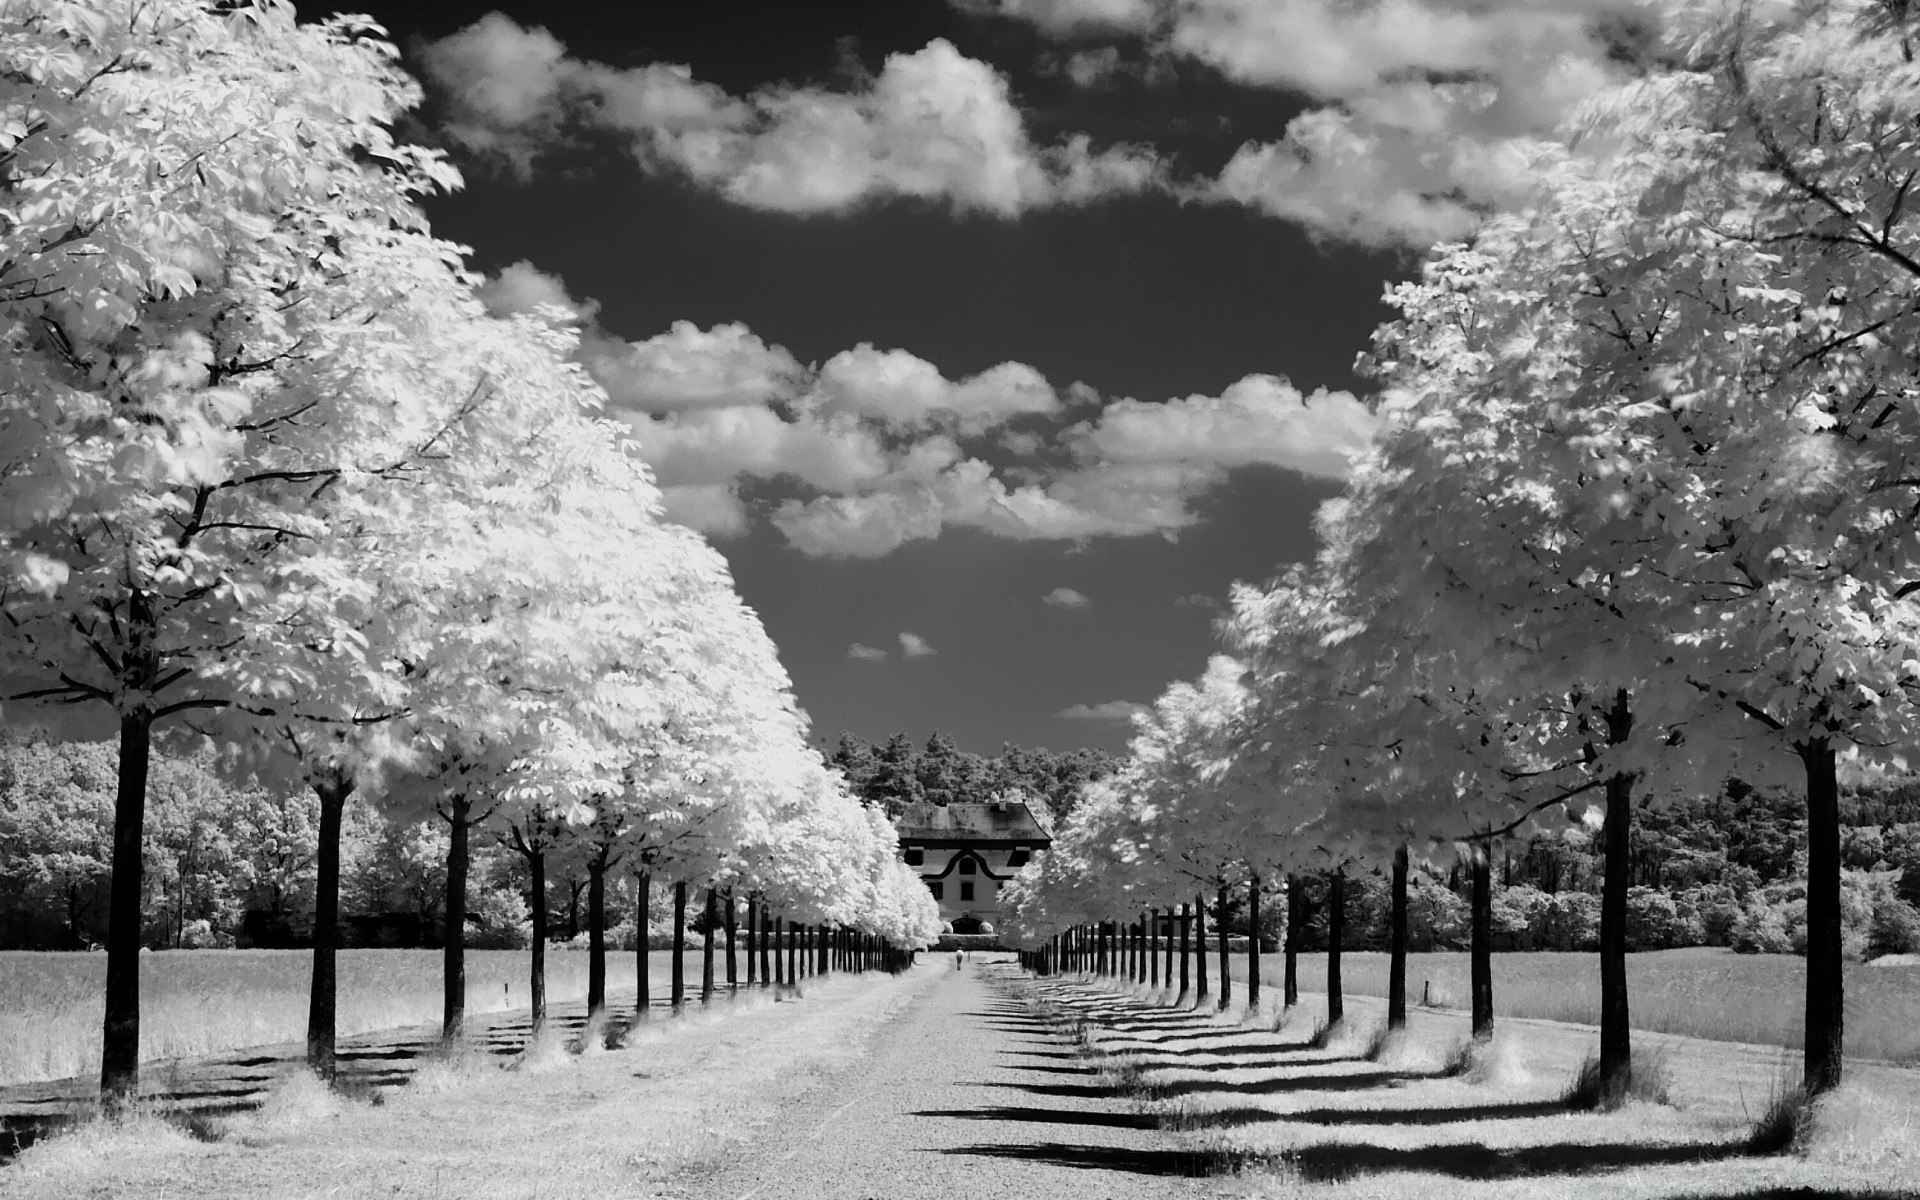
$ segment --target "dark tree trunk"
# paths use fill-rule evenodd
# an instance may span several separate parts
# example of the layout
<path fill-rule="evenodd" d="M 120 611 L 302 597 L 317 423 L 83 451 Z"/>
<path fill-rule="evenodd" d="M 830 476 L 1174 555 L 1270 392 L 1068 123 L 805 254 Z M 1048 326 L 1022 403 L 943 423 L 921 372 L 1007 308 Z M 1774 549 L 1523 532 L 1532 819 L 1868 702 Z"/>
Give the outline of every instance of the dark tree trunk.
<path fill-rule="evenodd" d="M 1632 1081 L 1630 1018 L 1626 969 L 1628 895 L 1631 868 L 1630 845 L 1634 776 L 1617 772 L 1606 780 L 1606 810 L 1603 831 L 1604 873 L 1600 941 L 1601 1009 L 1599 1076 L 1601 1103 L 1609 1108 L 1624 1101 Z M 1606 717 L 1609 744 L 1625 743 L 1631 732 L 1632 714 L 1627 691 L 1620 689 Z"/>
<path fill-rule="evenodd" d="M 1196 956 L 1196 982 L 1195 1007 L 1209 996 L 1204 896 L 1197 894 L 1194 906 L 1194 927 L 1196 947 L 1198 952 Z"/>
<path fill-rule="evenodd" d="M 1806 975 L 1803 1084 L 1808 1093 L 1818 1095 L 1839 1086 L 1843 1075 L 1844 1008 L 1839 817 L 1835 750 L 1828 739 L 1821 736 L 1797 747 L 1805 768 L 1808 849 Z"/>
<path fill-rule="evenodd" d="M 530 1020 L 530 1041 L 539 1037 L 545 1025 L 547 1007 L 545 967 L 546 963 L 547 923 L 544 900 L 545 890 L 545 866 L 544 847 L 532 846 L 524 855 L 528 863 L 532 893 L 538 899 L 531 907 L 531 937 L 529 970 Z"/>
<path fill-rule="evenodd" d="M 1220 985 L 1218 1007 L 1223 1012 L 1231 1002 L 1230 948 L 1228 934 L 1228 923 L 1229 901 L 1227 884 L 1223 882 L 1218 887 L 1217 929 Z"/>
<path fill-rule="evenodd" d="M 469 845 L 472 805 L 465 795 L 451 799 L 445 814 L 449 824 L 443 958 L 443 1044 L 451 1045 L 463 1035 L 466 992 L 465 982 L 464 936 L 467 908 L 467 890 L 470 859 Z"/>
<path fill-rule="evenodd" d="M 589 934 L 588 986 L 587 1005 L 589 1021 L 603 1015 L 606 1003 L 605 913 L 605 879 L 606 865 L 602 857 L 589 864 L 588 930 Z"/>
<path fill-rule="evenodd" d="M 1188 996 L 1190 989 L 1190 977 L 1192 921 L 1189 906 L 1183 903 L 1179 910 L 1180 941 L 1179 956 L 1179 990 L 1182 997 Z"/>
<path fill-rule="evenodd" d="M 726 982 L 730 992 L 738 987 L 736 939 L 737 929 L 737 913 L 736 900 L 731 886 L 727 891 L 725 899 L 725 964 Z"/>
<path fill-rule="evenodd" d="M 1258 1007 L 1260 1000 L 1260 946 L 1259 929 L 1260 907 L 1260 882 L 1257 874 L 1250 874 L 1248 884 L 1248 920 L 1249 936 L 1248 959 L 1247 1004 L 1250 1013 Z"/>
<path fill-rule="evenodd" d="M 1163 977 L 1167 988 L 1172 988 L 1174 983 L 1175 933 L 1177 914 L 1174 907 L 1170 906 L 1166 911 L 1166 933 Z"/>
<path fill-rule="evenodd" d="M 1151 987 L 1158 988 L 1160 979 L 1159 958 L 1159 932 L 1156 909 L 1148 908 L 1143 917 L 1148 981 Z"/>
<path fill-rule="evenodd" d="M 760 982 L 763 987 L 774 984 L 772 945 L 773 924 L 769 906 L 763 898 L 759 903 L 760 921 L 760 939 L 759 944 L 760 966 Z"/>
<path fill-rule="evenodd" d="M 112 850 L 101 1073 L 101 1090 L 110 1108 L 127 1107 L 137 1095 L 140 1033 L 140 974 L 143 824 L 151 751 L 151 716 L 143 710 L 121 716 L 118 773 Z"/>
<path fill-rule="evenodd" d="M 759 904 L 756 896 L 749 895 L 745 919 L 745 934 L 746 986 L 751 987 L 757 983 L 758 979 L 756 956 L 758 941 Z"/>
<path fill-rule="evenodd" d="M 799 977 L 798 971 L 799 965 L 798 924 L 790 919 L 787 921 L 786 954 L 787 981 L 790 987 L 797 988 Z"/>
<path fill-rule="evenodd" d="M 1283 1006 L 1290 1009 L 1298 1004 L 1298 961 L 1304 910 L 1300 876 L 1290 873 L 1287 877 L 1286 925 L 1283 960 Z"/>
<path fill-rule="evenodd" d="M 1489 860 L 1484 847 L 1474 847 L 1470 859 L 1470 1004 L 1472 1038 L 1480 1042 L 1490 1041 L 1494 1031 L 1494 1020 L 1491 966 L 1491 876 Z"/>
<path fill-rule="evenodd" d="M 715 985 L 715 972 L 716 926 L 718 921 L 717 891 L 709 884 L 705 893 L 703 920 L 702 970 L 701 997 L 703 1005 L 712 1001 Z"/>
<path fill-rule="evenodd" d="M 1332 874 L 1329 885 L 1328 916 L 1327 993 L 1328 1022 L 1330 1026 L 1340 1023 L 1344 1017 L 1344 999 L 1341 969 L 1342 945 L 1344 937 L 1344 901 L 1345 881 L 1343 869 L 1336 869 Z"/>
<path fill-rule="evenodd" d="M 650 951 L 649 940 L 651 869 L 643 869 L 636 873 L 636 909 L 635 914 L 636 936 L 636 1016 L 645 1016 L 650 1006 Z"/>
<path fill-rule="evenodd" d="M 337 985 L 337 956 L 339 916 L 340 843 L 344 806 L 355 785 L 344 772 L 330 771 L 315 779 L 312 784 L 320 807 L 316 871 L 312 966 L 306 1045 L 306 1064 L 321 1080 L 331 1083 L 336 1077 Z"/>
<path fill-rule="evenodd" d="M 683 881 L 676 881 L 674 887 L 674 913 L 673 954 L 671 962 L 671 1005 L 674 1012 L 682 1011 L 685 1001 L 685 974 L 683 945 L 686 923 L 687 884 Z"/>
<path fill-rule="evenodd" d="M 1390 949 L 1387 1026 L 1390 1030 L 1403 1028 L 1407 1023 L 1406 978 L 1408 931 L 1408 893 L 1409 849 L 1403 844 L 1396 849 L 1393 860 L 1392 877 Z"/>

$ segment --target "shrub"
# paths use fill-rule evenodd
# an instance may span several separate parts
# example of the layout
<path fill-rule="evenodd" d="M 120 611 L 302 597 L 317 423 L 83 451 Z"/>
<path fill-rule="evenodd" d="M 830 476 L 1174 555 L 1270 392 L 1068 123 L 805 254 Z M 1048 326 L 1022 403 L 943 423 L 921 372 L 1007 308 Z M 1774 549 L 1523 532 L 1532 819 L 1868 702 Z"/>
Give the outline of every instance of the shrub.
<path fill-rule="evenodd" d="M 1782 908 L 1768 902 L 1764 895 L 1757 894 L 1750 898 L 1731 928 L 1728 943 L 1738 953 L 1791 953 L 1796 950 L 1790 937 L 1787 915 Z"/>
<path fill-rule="evenodd" d="M 505 888 L 481 890 L 473 899 L 472 914 L 478 918 L 477 928 L 468 928 L 466 946 L 476 949 L 522 949 L 530 942 L 530 919 L 526 904 L 514 890 Z"/>
<path fill-rule="evenodd" d="M 1874 906 L 1867 947 L 1867 957 L 1874 958 L 1892 954 L 1920 954 L 1920 911 L 1892 893 L 1877 898 Z"/>
<path fill-rule="evenodd" d="M 1468 937 L 1469 907 L 1466 901 L 1437 881 L 1418 877 L 1410 880 L 1408 903 L 1409 947 L 1414 952 L 1426 952 L 1441 948 L 1456 949 L 1465 946 Z"/>
<path fill-rule="evenodd" d="M 1491 902 L 1491 940 L 1494 951 L 1526 951 L 1536 949 L 1536 929 L 1545 910 L 1552 905 L 1552 897 L 1534 887 L 1522 885 L 1495 890 Z"/>
<path fill-rule="evenodd" d="M 1548 905 L 1541 910 L 1538 923 L 1534 930 L 1536 948 L 1546 950 L 1592 951 L 1599 949 L 1600 897 L 1586 892 L 1567 892 L 1550 897 Z"/>
<path fill-rule="evenodd" d="M 1627 920 L 1627 948 L 1634 951 L 1668 949 L 1701 944 L 1704 934 L 1698 920 L 1682 909 L 1673 897 L 1662 891 L 1646 887 L 1629 888 Z"/>

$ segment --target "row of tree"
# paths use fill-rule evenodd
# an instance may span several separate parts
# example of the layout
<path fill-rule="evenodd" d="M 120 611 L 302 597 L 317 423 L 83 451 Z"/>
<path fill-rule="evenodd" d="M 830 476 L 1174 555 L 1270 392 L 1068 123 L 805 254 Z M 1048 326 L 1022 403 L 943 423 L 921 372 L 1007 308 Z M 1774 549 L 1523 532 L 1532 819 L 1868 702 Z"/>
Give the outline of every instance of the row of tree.
<path fill-rule="evenodd" d="M 463 938 L 474 836 L 497 831 L 526 861 L 537 895 L 550 857 L 583 861 L 597 929 L 609 872 L 640 872 L 754 895 L 768 911 L 912 945 L 938 927 L 926 889 L 898 862 L 892 832 L 815 754 L 773 646 L 710 546 L 659 516 L 658 491 L 572 354 L 577 334 L 567 313 L 489 317 L 458 247 L 432 237 L 417 200 L 460 182 L 439 154 L 395 139 L 392 127 L 421 97 L 377 27 L 352 16 L 301 24 L 284 0 L 105 0 L 88 4 L 13 7 L 0 17 L 0 178 L 9 219 L 0 234 L 0 673 L 6 698 L 65 735 L 118 734 L 101 1085 L 111 1098 L 137 1088 L 144 834 L 155 735 L 205 739 L 235 768 L 304 783 L 318 797 L 310 1059 L 331 1072 L 342 821 L 349 796 L 368 796 L 404 821 L 433 817 L 446 826 L 446 1034 L 457 1037 L 464 1008 Z"/>
<path fill-rule="evenodd" d="M 1260 890 L 1292 875 L 1325 875 L 1336 922 L 1344 873 L 1370 863 L 1392 873 L 1398 932 L 1409 867 L 1465 859 L 1471 876 L 1475 1032 L 1491 1033 L 1489 845 L 1528 824 L 1590 814 L 1600 845 L 1601 1095 L 1624 1097 L 1633 1074 L 1625 961 L 1635 811 L 1715 790 L 1729 773 L 1763 785 L 1797 779 L 1806 826 L 1804 1087 L 1819 1094 L 1841 1079 L 1843 1033 L 1840 763 L 1897 769 L 1915 739 L 1920 660 L 1920 362 L 1920 221 L 1914 14 L 1861 0 L 1777 7 L 1689 0 L 1653 10 L 1618 80 L 1530 153 L 1535 190 L 1521 209 L 1489 218 L 1469 244 L 1441 247 L 1387 299 L 1397 311 L 1362 364 L 1379 383 L 1380 434 L 1341 495 L 1320 513 L 1321 555 L 1263 588 L 1239 588 L 1223 626 L 1229 649 L 1197 683 L 1173 686 L 1141 723 L 1127 767 L 1093 788 L 1046 861 L 1013 888 L 1028 937 L 1189 900 L 1197 887 Z M 1404 1019 L 1403 976 L 1396 973 L 1390 1013 Z"/>

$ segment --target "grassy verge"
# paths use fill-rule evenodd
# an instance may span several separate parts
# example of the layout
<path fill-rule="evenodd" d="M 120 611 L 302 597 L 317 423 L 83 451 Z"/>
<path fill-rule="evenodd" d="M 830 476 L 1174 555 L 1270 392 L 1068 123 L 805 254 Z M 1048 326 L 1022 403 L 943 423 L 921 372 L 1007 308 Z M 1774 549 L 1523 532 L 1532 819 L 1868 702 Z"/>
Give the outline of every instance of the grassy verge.
<path fill-rule="evenodd" d="M 837 977 L 806 983 L 804 1001 L 778 1003 L 765 993 L 641 1028 L 623 1049 L 574 1055 L 555 1048 L 530 1053 L 507 1071 L 479 1057 L 436 1064 L 381 1105 L 344 1100 L 309 1081 L 292 1082 L 263 1112 L 186 1129 L 154 1118 L 95 1124 L 37 1144 L 0 1172 L 0 1192 L 13 1200 L 55 1200 L 84 1194 L 206 1200 L 268 1196 L 281 1200 L 332 1197 L 582 1200 L 655 1193 L 667 1180 L 719 1163 L 789 1100 L 859 1056 L 874 1032 L 936 974 L 925 969 L 902 976 Z"/>
<path fill-rule="evenodd" d="M 1382 1039 L 1383 1004 L 1350 996 L 1346 1022 L 1320 1031 L 1318 995 L 1290 1013 L 1193 1014 L 1147 1002 L 1165 997 L 1114 993 L 1066 982 L 1052 987 L 1051 1002 L 1137 1106 L 1215 1168 L 1209 1195 L 1387 1200 L 1534 1200 L 1664 1200 L 1669 1197 L 1834 1198 L 1920 1196 L 1920 1073 L 1890 1066 L 1856 1066 L 1847 1087 L 1798 1119 L 1789 1139 L 1756 1140 L 1786 1089 L 1783 1057 L 1740 1044 L 1654 1035 L 1637 1038 L 1636 1054 L 1662 1103 L 1635 1098 L 1615 1112 L 1594 1112 L 1568 1099 L 1597 1035 L 1591 1027 L 1505 1018 L 1495 1046 L 1462 1056 L 1467 1029 L 1458 1015 L 1417 1011 L 1404 1035 Z"/>
<path fill-rule="evenodd" d="M 1697 1038 L 1796 1047 L 1801 1040 L 1805 960 L 1787 955 L 1740 955 L 1723 949 L 1698 948 L 1632 954 L 1627 957 L 1632 1020 L 1636 1028 Z M 1920 1065 L 1920 965 L 1849 964 L 1846 968 L 1848 1056 Z M 1599 1011 L 1598 958 L 1588 953 L 1536 952 L 1493 955 L 1495 1005 L 1498 1014 L 1582 1024 L 1597 1024 Z M 1427 993 L 1440 1008 L 1465 1008 L 1469 991 L 1467 954 L 1445 952 L 1408 955 L 1409 1003 L 1418 1004 Z M 1351 994 L 1385 996 L 1388 955 L 1349 951 L 1343 955 L 1343 987 Z M 1312 952 L 1299 958 L 1300 987 L 1319 992 L 1325 987 L 1325 954 Z M 1263 985 L 1277 989 L 1281 966 L 1279 955 L 1262 956 Z M 1245 955 L 1233 959 L 1235 979 L 1244 981 Z"/>
<path fill-rule="evenodd" d="M 311 957 L 306 951 L 210 950 L 143 953 L 141 1059 L 152 1062 L 301 1040 L 305 1037 Z M 103 953 L 0 952 L 0 1085 L 89 1075 L 98 1069 L 105 960 Z M 339 952 L 339 1032 L 343 1036 L 439 1022 L 441 1014 L 441 959 L 439 950 L 359 949 Z M 526 951 L 467 951 L 468 1010 L 476 1015 L 520 1009 L 528 1005 Z M 558 1003 L 585 997 L 587 953 L 555 949 L 548 952 L 548 997 Z M 610 995 L 632 999 L 634 955 L 616 952 L 608 957 Z M 651 954 L 653 993 L 665 997 L 671 953 Z M 698 954 L 688 954 L 688 975 L 698 986 Z"/>

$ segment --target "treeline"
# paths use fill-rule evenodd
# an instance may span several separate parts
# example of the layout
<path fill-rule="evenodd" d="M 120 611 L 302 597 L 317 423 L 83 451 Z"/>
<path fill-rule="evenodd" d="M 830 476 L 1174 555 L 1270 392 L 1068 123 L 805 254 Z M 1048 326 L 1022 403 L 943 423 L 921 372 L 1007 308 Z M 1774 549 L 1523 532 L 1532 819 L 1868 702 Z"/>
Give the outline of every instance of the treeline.
<path fill-rule="evenodd" d="M 920 746 L 901 731 L 882 743 L 869 742 L 851 733 L 843 733 L 829 761 L 843 773 L 852 791 L 866 802 L 896 818 L 908 803 L 943 804 L 985 802 L 997 796 L 1016 794 L 1023 799 L 1041 801 L 1035 814 L 1041 821 L 1062 821 L 1071 813 L 1085 784 L 1110 776 L 1118 765 L 1114 755 L 1090 747 L 1065 751 L 1005 745 L 999 755 L 988 757 L 961 750 L 949 734 L 936 731 Z"/>
<path fill-rule="evenodd" d="M 210 751 L 156 755 L 143 838 L 142 946 L 153 950 L 310 945 L 313 929 L 320 802 L 310 789 L 279 789 L 223 778 Z M 112 743 L 32 740 L 15 734 L 0 741 L 0 950 L 87 950 L 105 945 L 107 927 L 117 753 Z M 344 944 L 439 947 L 444 943 L 448 834 L 443 821 L 394 821 L 372 803 L 354 799 L 344 809 L 340 842 L 340 909 Z M 525 857 L 490 838 L 473 846 L 464 944 L 472 948 L 517 949 L 529 945 L 534 899 Z M 544 882 L 544 923 L 552 941 L 585 940 L 590 921 L 588 868 L 561 864 Z M 631 880 L 624 880 L 607 903 L 605 941 L 610 949 L 632 949 L 636 941 Z M 651 943 L 671 945 L 671 911 L 656 898 L 649 910 Z"/>

